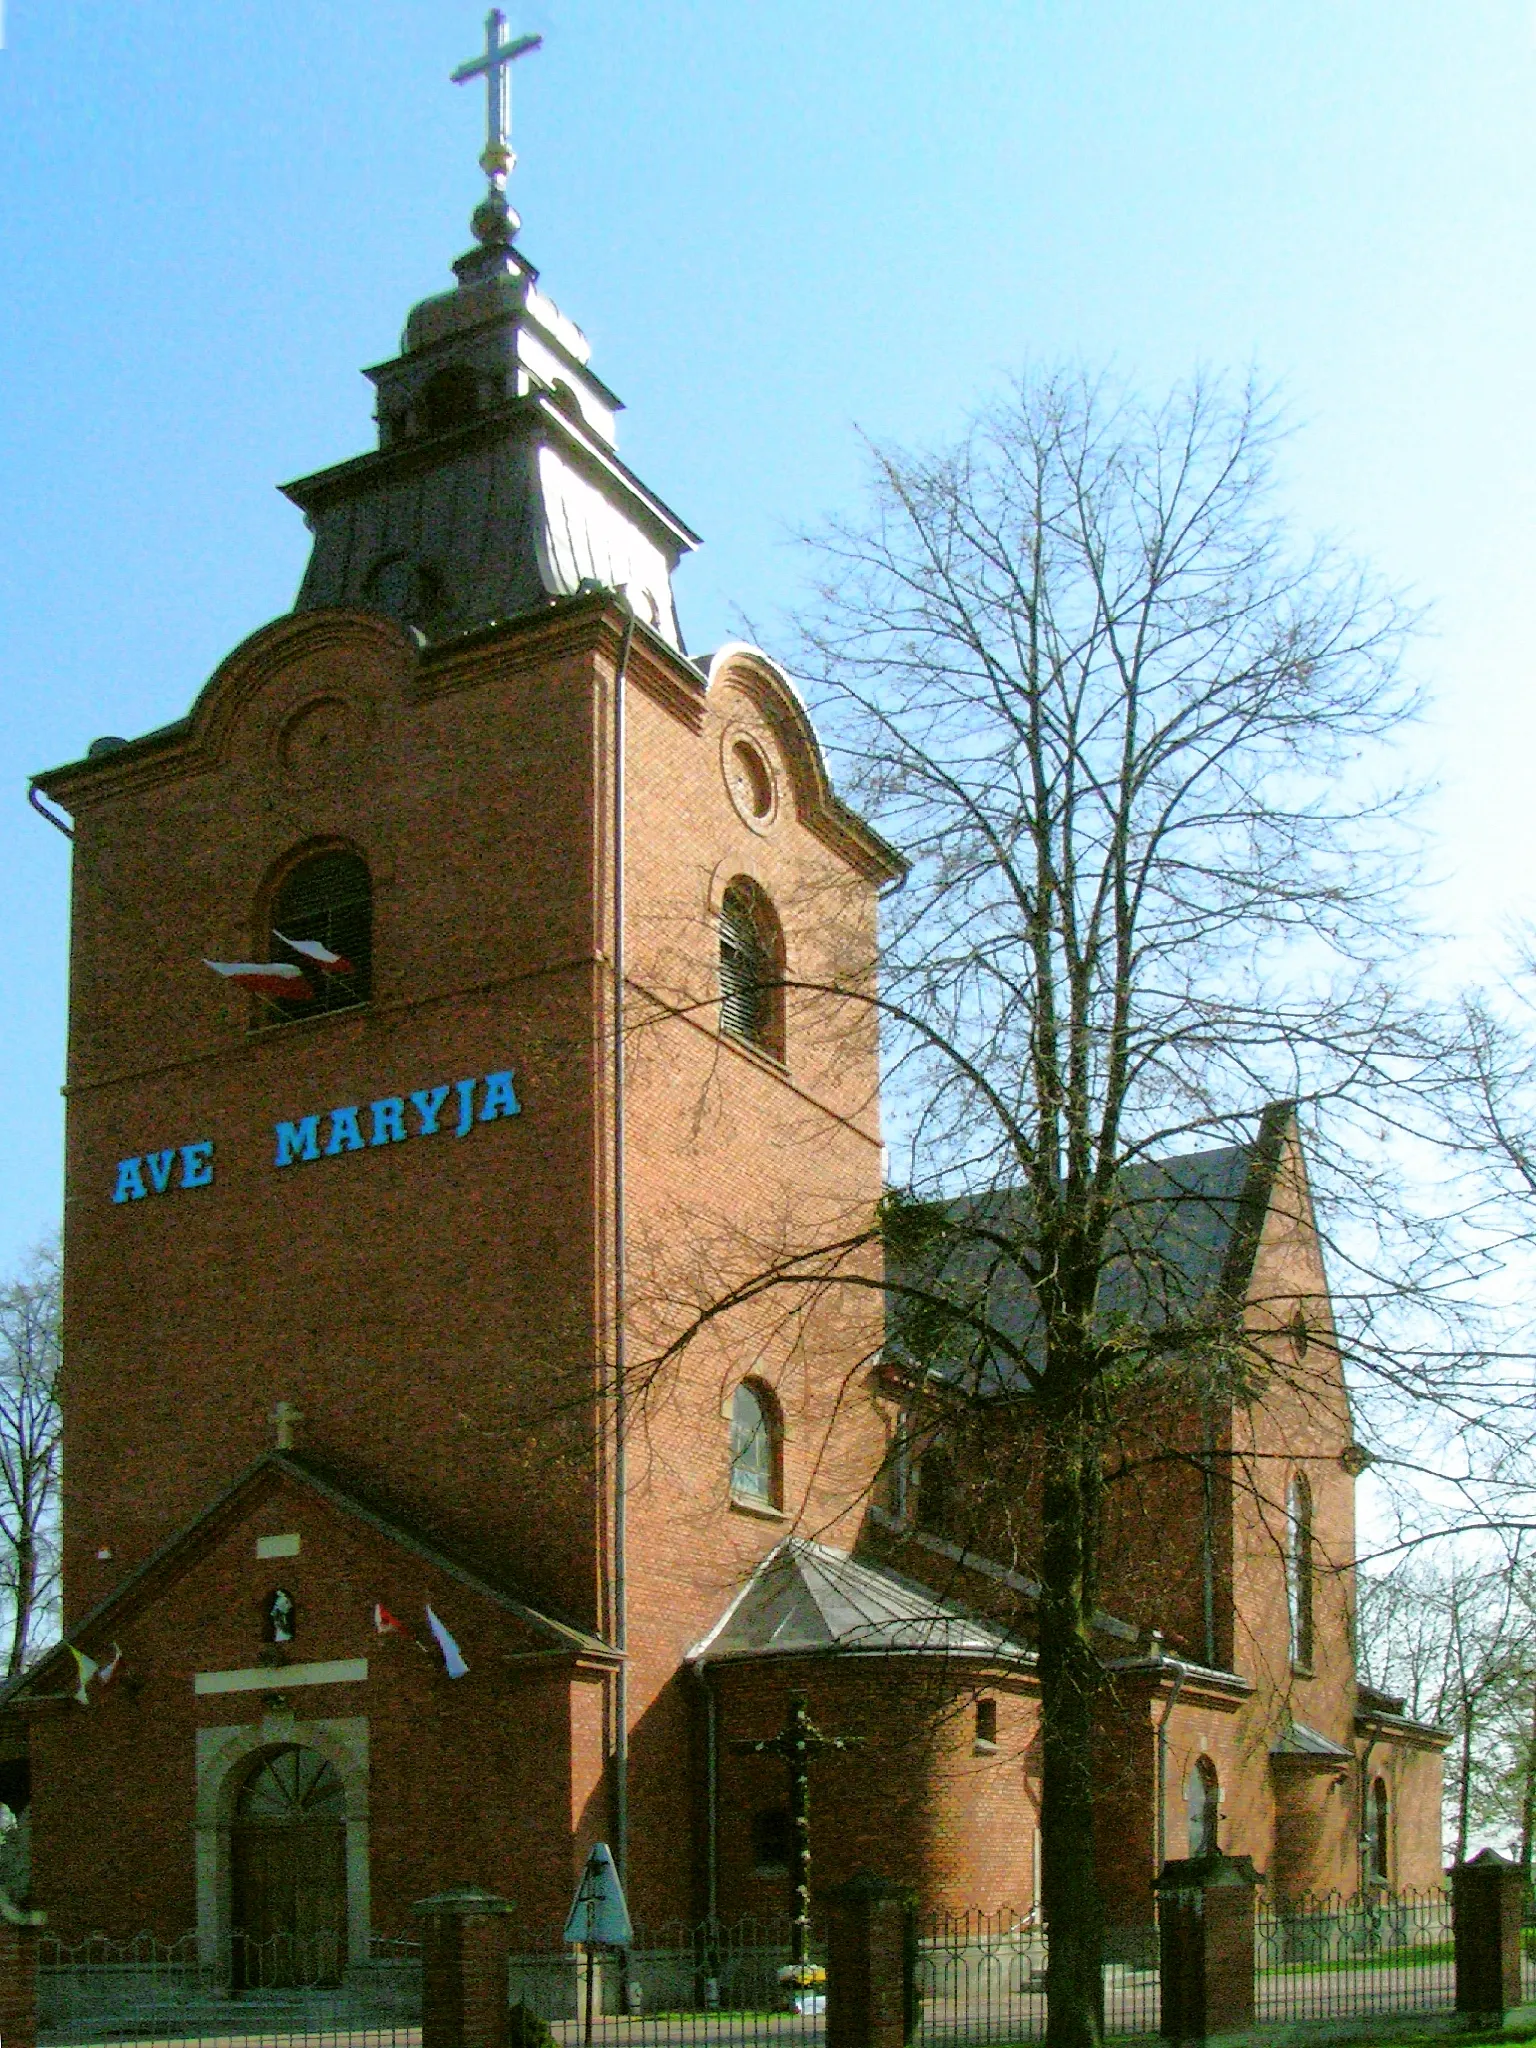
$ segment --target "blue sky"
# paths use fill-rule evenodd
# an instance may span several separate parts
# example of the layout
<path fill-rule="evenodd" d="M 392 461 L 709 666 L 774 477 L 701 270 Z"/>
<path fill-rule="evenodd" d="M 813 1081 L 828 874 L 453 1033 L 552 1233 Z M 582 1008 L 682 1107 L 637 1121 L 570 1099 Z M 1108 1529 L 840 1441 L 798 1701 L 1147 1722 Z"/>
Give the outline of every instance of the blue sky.
<path fill-rule="evenodd" d="M 1335 534 L 1433 607 L 1415 662 L 1435 705 L 1417 757 L 1439 777 L 1429 915 L 1460 934 L 1465 963 L 1492 971 L 1503 930 L 1533 910 L 1536 728 L 1529 606 L 1536 484 L 1536 21 L 1527 0 L 945 0 L 712 0 L 526 0 L 511 25 L 547 39 L 517 70 L 513 191 L 544 286 L 594 341 L 594 367 L 626 398 L 622 453 L 707 541 L 678 582 L 685 631 L 697 649 L 748 623 L 770 644 L 800 585 L 792 531 L 858 494 L 858 431 L 922 442 L 944 436 L 1024 361 L 1106 363 L 1155 389 L 1200 366 L 1275 380 L 1299 424 L 1285 479 L 1296 522 Z M 482 92 L 446 83 L 484 35 L 476 0 L 7 0 L 0 77 L 0 845 L 11 1000 L 1 1037 L 0 1274 L 57 1218 L 62 1138 L 68 847 L 25 807 L 26 774 L 179 715 L 224 653 L 292 601 L 305 557 L 303 523 L 273 486 L 370 446 L 369 390 L 357 370 L 392 354 L 409 304 L 446 286 L 479 186 Z"/>

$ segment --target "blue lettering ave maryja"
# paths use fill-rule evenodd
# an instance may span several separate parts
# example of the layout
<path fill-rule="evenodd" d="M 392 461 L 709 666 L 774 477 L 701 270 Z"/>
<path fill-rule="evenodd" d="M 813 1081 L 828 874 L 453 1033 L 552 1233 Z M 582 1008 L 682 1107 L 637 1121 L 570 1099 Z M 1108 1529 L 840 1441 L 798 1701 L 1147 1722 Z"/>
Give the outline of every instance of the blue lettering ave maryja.
<path fill-rule="evenodd" d="M 213 1159 L 215 1147 L 213 1141 L 197 1141 L 119 1160 L 112 1201 L 121 1204 L 169 1192 L 174 1188 L 189 1189 L 211 1185 L 214 1179 Z"/>
<path fill-rule="evenodd" d="M 275 1124 L 274 1164 L 277 1168 L 451 1131 L 458 1138 L 466 1137 L 476 1124 L 522 1114 L 511 1068 L 393 1096 L 379 1098 L 365 1105 L 346 1105 Z"/>

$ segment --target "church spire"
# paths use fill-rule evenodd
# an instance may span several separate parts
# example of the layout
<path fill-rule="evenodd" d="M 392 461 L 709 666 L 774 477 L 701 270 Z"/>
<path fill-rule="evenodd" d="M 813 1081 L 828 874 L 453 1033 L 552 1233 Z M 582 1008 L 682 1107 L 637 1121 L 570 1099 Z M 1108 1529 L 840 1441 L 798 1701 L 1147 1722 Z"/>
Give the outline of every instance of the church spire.
<path fill-rule="evenodd" d="M 471 217 L 472 231 L 485 249 L 492 250 L 508 247 L 522 225 L 506 196 L 507 179 L 517 160 L 511 146 L 511 66 L 516 60 L 542 46 L 540 35 L 507 38 L 505 15 L 493 7 L 486 19 L 486 48 L 482 55 L 461 65 L 452 74 L 452 83 L 464 83 L 483 74 L 487 91 L 487 141 L 479 161 L 489 180 L 489 190 Z"/>
<path fill-rule="evenodd" d="M 698 543 L 695 535 L 617 458 L 618 399 L 592 369 L 588 340 L 538 287 L 538 270 L 514 243 L 520 224 L 505 191 L 515 159 L 510 140 L 510 68 L 541 43 L 539 36 L 508 37 L 500 9 L 487 16 L 485 51 L 453 72 L 454 83 L 486 78 L 488 135 L 480 161 L 490 186 L 471 218 L 477 246 L 452 263 L 458 288 L 420 302 L 409 312 L 400 355 L 365 372 L 377 388 L 378 449 L 282 487 L 305 514 L 315 541 L 295 609 L 360 606 L 389 613 L 434 641 L 476 631 L 598 587 L 624 593 L 642 623 L 681 648 L 670 578 L 680 557 Z"/>

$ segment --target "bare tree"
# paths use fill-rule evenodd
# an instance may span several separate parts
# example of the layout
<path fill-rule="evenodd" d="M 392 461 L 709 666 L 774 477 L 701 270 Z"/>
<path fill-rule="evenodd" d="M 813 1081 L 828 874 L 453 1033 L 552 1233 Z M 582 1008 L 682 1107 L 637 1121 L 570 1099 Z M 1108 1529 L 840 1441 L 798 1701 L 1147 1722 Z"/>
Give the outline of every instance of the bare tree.
<path fill-rule="evenodd" d="M 1455 1862 L 1464 1861 L 1478 1831 L 1521 1842 L 1521 1862 L 1529 1869 L 1532 1807 L 1536 1800 L 1536 1759 L 1530 1737 L 1536 1701 L 1536 1658 L 1530 1642 L 1536 1581 L 1517 1544 L 1503 1557 L 1440 1545 L 1408 1553 L 1387 1571 L 1365 1575 L 1360 1590 L 1362 1656 L 1372 1684 L 1403 1696 L 1410 1716 L 1446 1727 L 1452 1735 L 1445 1782 L 1447 1851 Z"/>
<path fill-rule="evenodd" d="M 851 957 L 833 977 L 789 984 L 821 1005 L 826 1030 L 879 1009 L 902 1185 L 873 1226 L 818 1244 L 789 1243 L 670 1343 L 771 1292 L 873 1284 L 864 1253 L 883 1238 L 891 1306 L 921 1436 L 968 1403 L 992 1454 L 1013 1434 L 1009 1487 L 1028 1489 L 1016 1560 L 1029 1571 L 1043 1710 L 1043 1904 L 1050 1931 L 1048 2037 L 1054 2048 L 1080 2048 L 1100 2034 L 1101 1928 L 1094 1864 L 1094 1702 L 1104 1673 L 1094 1636 L 1106 1484 L 1131 1438 L 1155 1461 L 1147 1404 L 1165 1396 L 1183 1423 L 1209 1398 L 1233 1399 L 1276 1359 L 1238 1326 L 1192 1328 L 1198 1308 L 1126 1194 L 1144 1163 L 1242 1135 L 1263 1100 L 1327 1106 L 1334 1134 L 1381 1105 L 1422 1067 L 1426 1031 L 1395 990 L 1391 965 L 1409 941 L 1407 791 L 1374 777 L 1378 746 L 1414 708 L 1397 666 L 1407 622 L 1398 604 L 1325 548 L 1294 550 L 1273 505 L 1274 418 L 1260 398 L 1194 383 L 1156 407 L 1078 375 L 1025 381 L 938 455 L 873 449 L 870 509 L 818 536 L 819 591 L 803 623 L 802 662 L 845 779 L 873 822 L 913 863 L 907 885 L 889 903 L 878 966 Z M 1358 1264 L 1361 1332 L 1402 1276 Z M 1412 1397 L 1435 1381 L 1426 1356 L 1393 1352 L 1390 1384 Z M 1105 1283 L 1131 1263 L 1136 1297 L 1110 1304 Z M 1368 1209 L 1383 1190 L 1358 1165 L 1349 1184 Z"/>
<path fill-rule="evenodd" d="M 6 1674 L 13 1677 L 28 1661 L 56 1610 L 59 1566 L 57 1539 L 60 1432 L 57 1386 L 61 1352 L 59 1262 L 56 1245 L 35 1251 L 20 1277 L 0 1288 L 0 1594 L 7 1604 Z"/>

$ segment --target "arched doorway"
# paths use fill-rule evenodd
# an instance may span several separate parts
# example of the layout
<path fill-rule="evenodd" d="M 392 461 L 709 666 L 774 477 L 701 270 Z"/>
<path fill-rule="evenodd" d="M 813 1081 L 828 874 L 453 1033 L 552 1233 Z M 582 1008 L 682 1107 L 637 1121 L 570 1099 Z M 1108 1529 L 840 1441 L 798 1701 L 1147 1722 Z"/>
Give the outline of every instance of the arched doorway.
<path fill-rule="evenodd" d="M 260 1756 L 242 1784 L 234 1808 L 231 1832 L 233 1983 L 238 1989 L 339 1983 L 347 1956 L 345 1792 L 336 1769 L 315 1751 L 290 1744 Z"/>

